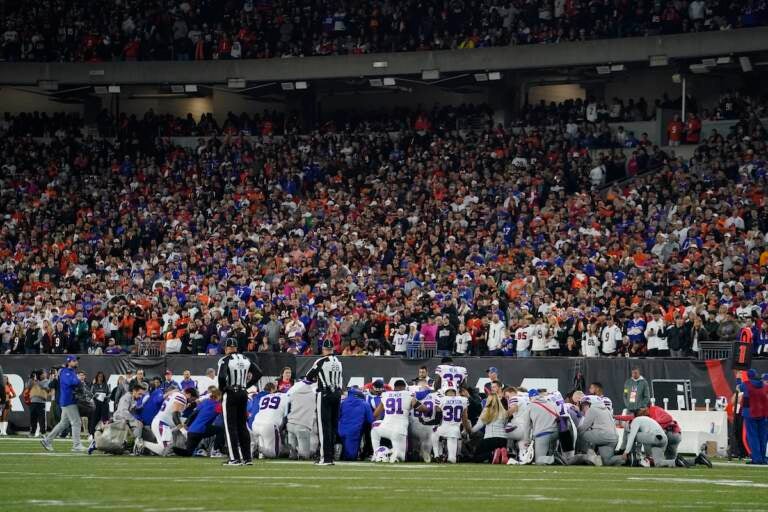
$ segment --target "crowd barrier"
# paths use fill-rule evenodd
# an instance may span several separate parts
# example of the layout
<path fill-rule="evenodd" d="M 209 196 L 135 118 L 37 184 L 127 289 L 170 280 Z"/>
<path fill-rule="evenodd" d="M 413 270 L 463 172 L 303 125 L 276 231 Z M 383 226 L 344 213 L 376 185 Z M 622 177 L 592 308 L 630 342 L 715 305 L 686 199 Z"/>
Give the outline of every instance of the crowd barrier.
<path fill-rule="evenodd" d="M 503 382 L 509 385 L 522 385 L 528 388 L 542 388 L 564 392 L 576 388 L 583 388 L 593 381 L 600 381 L 619 411 L 623 406 L 623 386 L 633 366 L 638 366 L 642 374 L 650 383 L 690 381 L 690 397 L 702 406 L 708 398 L 713 405 L 718 396 L 730 397 L 734 387 L 735 374 L 728 360 L 705 361 L 669 359 L 583 358 L 541 358 L 519 359 L 496 357 L 454 358 L 455 363 L 468 369 L 470 384 L 481 390 L 487 381 L 486 372 L 487 367 L 496 367 Z M 216 368 L 218 357 L 170 355 L 158 358 L 141 358 L 126 356 L 100 356 L 82 355 L 79 366 L 87 373 L 89 381 L 99 371 L 104 371 L 111 386 L 128 370 L 143 369 L 147 377 L 162 376 L 167 369 L 173 370 L 175 380 L 181 380 L 183 370 L 189 370 L 201 390 L 214 382 L 205 377 L 207 369 Z M 383 379 L 389 382 L 399 377 L 409 380 L 417 375 L 419 367 L 426 366 L 430 372 L 441 362 L 438 358 L 418 361 L 391 357 L 341 357 L 346 385 L 361 385 L 376 379 Z M 11 421 L 16 429 L 28 429 L 28 415 L 21 397 L 25 382 L 33 370 L 60 367 L 64 361 L 64 356 L 44 355 L 2 355 L 0 363 L 18 395 L 12 402 Z M 254 354 L 264 373 L 263 382 L 276 379 L 283 367 L 290 367 L 296 376 L 305 374 L 316 358 L 286 354 Z M 768 360 L 759 360 L 753 365 L 761 373 L 768 372 Z M 683 403 L 677 396 L 670 399 L 672 409 Z M 701 420 L 705 426 L 710 424 L 710 420 Z"/>

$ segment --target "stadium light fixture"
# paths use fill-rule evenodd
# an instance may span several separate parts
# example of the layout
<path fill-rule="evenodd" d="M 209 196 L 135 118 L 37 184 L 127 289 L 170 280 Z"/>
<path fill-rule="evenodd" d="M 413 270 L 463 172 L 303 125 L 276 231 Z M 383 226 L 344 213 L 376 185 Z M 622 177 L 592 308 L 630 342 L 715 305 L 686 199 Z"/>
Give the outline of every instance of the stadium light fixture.
<path fill-rule="evenodd" d="M 195 84 L 186 84 L 188 85 L 184 85 L 184 92 L 191 93 L 197 93 L 198 91 L 198 86 Z"/>
<path fill-rule="evenodd" d="M 486 73 L 477 73 L 473 75 L 476 82 L 485 82 L 489 80 L 488 74 Z"/>
<path fill-rule="evenodd" d="M 280 84 L 283 91 L 293 91 L 295 88 L 293 82 L 284 82 Z"/>
<path fill-rule="evenodd" d="M 428 69 L 426 70 L 422 70 L 422 80 L 438 80 L 440 77 L 440 70 L 438 69 Z"/>
<path fill-rule="evenodd" d="M 372 67 L 375 68 L 387 68 L 388 66 L 388 61 L 375 61 L 372 63 Z"/>
<path fill-rule="evenodd" d="M 498 72 L 489 72 L 488 75 L 488 80 L 492 81 L 496 81 L 501 80 L 502 76 L 501 72 L 496 71 Z"/>
<path fill-rule="evenodd" d="M 596 70 L 599 75 L 607 75 L 611 73 L 611 67 L 606 65 L 604 66 L 598 66 L 597 65 Z"/>
<path fill-rule="evenodd" d="M 299 81 L 295 82 L 295 89 L 298 90 L 304 90 L 308 89 L 308 82 L 304 81 Z"/>
<path fill-rule="evenodd" d="M 108 92 L 108 88 L 105 86 L 94 86 L 94 93 L 97 94 L 102 95 L 106 95 Z"/>
<path fill-rule="evenodd" d="M 119 94 L 121 91 L 121 86 L 117 85 L 109 85 L 108 88 L 108 93 L 113 94 Z"/>
<path fill-rule="evenodd" d="M 395 86 L 396 84 L 396 79 L 392 77 L 387 77 L 383 78 L 383 85 L 386 86 Z"/>
<path fill-rule="evenodd" d="M 741 68 L 743 72 L 750 72 L 754 69 L 753 68 L 750 58 L 746 56 L 741 56 L 743 57 L 739 57 L 739 61 Z"/>
<path fill-rule="evenodd" d="M 625 66 L 622 64 L 616 64 L 610 66 L 610 71 L 613 72 L 620 72 L 625 70 Z"/>
<path fill-rule="evenodd" d="M 246 80 L 243 78 L 231 78 L 227 79 L 227 87 L 231 89 L 241 89 L 246 87 Z"/>
<path fill-rule="evenodd" d="M 709 67 L 715 67 L 717 64 L 717 60 L 713 58 L 705 58 L 707 59 L 702 59 L 702 65 Z"/>
<path fill-rule="evenodd" d="M 180 93 L 184 93 L 184 87 L 181 85 L 171 85 L 171 92 L 174 93 L 178 94 Z"/>
<path fill-rule="evenodd" d="M 376 78 L 372 78 L 374 79 L 369 79 L 369 84 L 373 87 L 382 87 L 383 85 L 383 83 L 382 79 Z"/>
<path fill-rule="evenodd" d="M 731 57 L 729 56 L 725 56 L 723 57 L 718 57 L 716 60 L 716 64 L 719 65 L 726 65 L 731 63 Z"/>
<path fill-rule="evenodd" d="M 650 57 L 650 61 L 649 63 L 650 67 L 663 67 L 669 65 L 669 58 L 665 55 L 655 55 Z"/>

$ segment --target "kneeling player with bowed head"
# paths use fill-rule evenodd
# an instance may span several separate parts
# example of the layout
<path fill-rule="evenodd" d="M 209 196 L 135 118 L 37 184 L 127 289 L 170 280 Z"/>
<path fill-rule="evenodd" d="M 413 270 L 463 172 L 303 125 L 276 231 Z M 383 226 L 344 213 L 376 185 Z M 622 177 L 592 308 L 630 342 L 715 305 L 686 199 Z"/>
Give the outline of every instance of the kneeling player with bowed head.
<path fill-rule="evenodd" d="M 438 399 L 438 396 L 442 396 L 437 385 L 435 392 L 428 389 L 416 392 L 416 396 L 427 411 L 423 412 L 413 408 L 409 421 L 409 438 L 412 442 L 412 451 L 416 454 L 425 462 L 431 462 L 433 425 L 439 424 L 435 421 L 436 415 L 435 404 Z"/>
<path fill-rule="evenodd" d="M 378 418 L 383 416 L 383 420 L 374 422 L 371 432 L 371 437 L 374 453 L 376 453 L 381 445 L 381 438 L 388 439 L 392 445 L 392 453 L 389 462 L 404 462 L 406 457 L 407 442 L 410 410 L 415 409 L 423 413 L 428 412 L 426 407 L 421 404 L 415 397 L 413 392 L 406 389 L 406 381 L 399 379 L 394 382 L 394 391 L 385 391 L 381 396 L 381 402 L 374 412 L 374 417 Z"/>
<path fill-rule="evenodd" d="M 258 399 L 258 411 L 253 420 L 251 433 L 253 441 L 252 445 L 258 446 L 259 458 L 276 458 L 280 454 L 281 438 L 280 434 L 286 414 L 286 403 L 285 394 L 276 392 L 276 385 L 268 382 L 263 389 L 268 393 Z"/>
<path fill-rule="evenodd" d="M 445 439 L 447 447 L 447 461 L 456 464 L 462 425 L 467 433 L 472 429 L 467 415 L 468 399 L 462 396 L 458 396 L 455 384 L 449 383 L 445 389 L 445 395 L 441 397 L 435 396 L 435 405 L 436 413 L 440 423 L 432 435 L 432 444 L 434 456 L 439 459 L 442 455 L 441 439 Z"/>
<path fill-rule="evenodd" d="M 166 396 L 157 415 L 154 418 L 151 424 L 151 430 L 155 438 L 156 442 L 144 441 L 144 447 L 157 455 L 166 456 L 170 454 L 172 447 L 173 435 L 173 431 L 182 425 L 181 415 L 187 406 L 187 400 L 184 394 L 176 390 L 169 392 Z"/>

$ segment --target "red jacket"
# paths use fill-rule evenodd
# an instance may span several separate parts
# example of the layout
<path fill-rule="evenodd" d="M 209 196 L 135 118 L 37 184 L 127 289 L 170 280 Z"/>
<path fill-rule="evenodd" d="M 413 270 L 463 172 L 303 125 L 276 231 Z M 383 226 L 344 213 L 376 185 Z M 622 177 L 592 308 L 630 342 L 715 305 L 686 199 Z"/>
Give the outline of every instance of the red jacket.
<path fill-rule="evenodd" d="M 653 419 L 666 431 L 671 431 L 679 434 L 682 431 L 677 423 L 667 411 L 661 407 L 652 405 L 648 407 L 649 413 L 649 417 Z"/>
<path fill-rule="evenodd" d="M 768 417 L 768 396 L 767 389 L 761 385 L 760 387 L 755 386 L 752 381 L 747 380 L 742 385 L 742 389 L 745 393 L 745 397 L 749 401 L 743 405 L 749 408 L 750 417 L 757 419 Z"/>

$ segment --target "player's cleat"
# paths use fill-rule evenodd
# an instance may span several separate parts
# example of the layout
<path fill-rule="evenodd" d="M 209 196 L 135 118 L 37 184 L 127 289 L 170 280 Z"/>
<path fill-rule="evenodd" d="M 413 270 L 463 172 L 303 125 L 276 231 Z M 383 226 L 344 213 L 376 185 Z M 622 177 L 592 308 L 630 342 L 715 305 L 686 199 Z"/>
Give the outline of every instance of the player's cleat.
<path fill-rule="evenodd" d="M 226 456 L 220 451 L 215 449 L 211 451 L 210 456 L 210 457 L 215 458 L 222 458 Z"/>
<path fill-rule="evenodd" d="M 41 438 L 40 442 L 44 449 L 50 452 L 53 452 L 54 450 L 52 443 L 44 437 L 42 438 Z"/>
<path fill-rule="evenodd" d="M 554 458 L 554 465 L 560 465 L 565 466 L 568 464 L 567 463 L 563 457 L 559 452 L 555 452 L 553 456 Z"/>
<path fill-rule="evenodd" d="M 534 445 L 533 443 L 530 443 L 520 457 L 520 463 L 526 465 L 532 464 L 535 458 Z"/>
<path fill-rule="evenodd" d="M 639 460 L 639 465 L 642 467 L 653 467 L 653 460 L 647 457 L 643 458 Z"/>
<path fill-rule="evenodd" d="M 712 463 L 706 455 L 702 452 L 703 453 L 699 453 L 695 459 L 694 463 L 698 465 L 703 465 L 709 467 L 707 468 L 711 468 L 713 467 Z"/>
<path fill-rule="evenodd" d="M 226 460 L 222 465 L 222 466 L 229 467 L 241 466 L 243 465 L 242 461 L 238 460 Z"/>
<path fill-rule="evenodd" d="M 91 455 L 96 448 L 95 441 L 92 441 L 89 446 L 87 451 L 88 455 Z"/>
<path fill-rule="evenodd" d="M 200 449 L 195 450 L 195 451 L 193 454 L 194 457 L 206 457 L 209 455 L 208 454 L 205 449 L 200 448 Z"/>
<path fill-rule="evenodd" d="M 76 446 L 78 447 L 73 447 L 71 450 L 71 452 L 76 453 L 82 453 L 87 452 L 87 449 L 85 447 L 81 446 Z"/>
<path fill-rule="evenodd" d="M 691 464 L 683 457 L 681 455 L 677 455 L 674 462 L 676 467 L 680 467 L 689 468 L 691 467 Z"/>
<path fill-rule="evenodd" d="M 521 464 L 518 460 L 514 458 L 510 458 L 507 463 L 507 465 L 519 465 Z"/>
<path fill-rule="evenodd" d="M 246 460 L 248 461 L 244 461 L 243 464 L 245 466 L 253 466 L 254 464 L 252 460 Z"/>
<path fill-rule="evenodd" d="M 334 462 L 330 461 L 327 462 L 321 459 L 315 463 L 315 465 L 322 466 L 331 466 L 335 465 Z"/>

